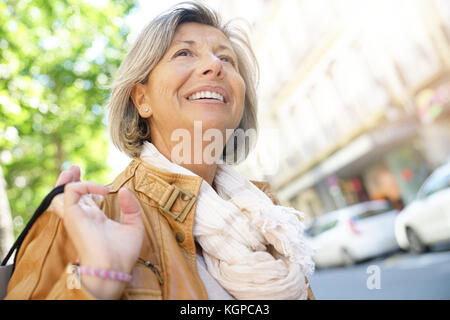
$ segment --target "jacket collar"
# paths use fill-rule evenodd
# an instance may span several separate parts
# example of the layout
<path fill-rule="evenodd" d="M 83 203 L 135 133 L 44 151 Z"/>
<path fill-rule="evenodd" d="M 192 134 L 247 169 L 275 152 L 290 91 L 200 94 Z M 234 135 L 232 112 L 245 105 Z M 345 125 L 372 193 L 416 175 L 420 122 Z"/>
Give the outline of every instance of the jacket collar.
<path fill-rule="evenodd" d="M 110 186 L 112 192 L 116 192 L 128 181 L 134 177 L 134 187 L 144 201 L 154 206 L 158 206 L 166 215 L 178 222 L 183 222 L 191 210 L 195 207 L 195 203 L 199 193 L 201 184 L 203 180 L 201 177 L 181 174 L 169 172 L 146 163 L 138 158 L 134 158 L 122 173 L 117 176 Z M 280 203 L 272 191 L 269 183 L 265 181 L 250 181 L 269 196 L 276 205 Z"/>
<path fill-rule="evenodd" d="M 203 179 L 197 176 L 193 176 L 169 172 L 148 164 L 138 158 L 134 158 L 123 172 L 115 179 L 111 185 L 111 192 L 116 192 L 128 181 L 133 178 L 135 191 L 138 192 L 145 202 L 151 205 L 157 205 L 165 214 L 179 222 L 183 222 L 195 204 Z"/>

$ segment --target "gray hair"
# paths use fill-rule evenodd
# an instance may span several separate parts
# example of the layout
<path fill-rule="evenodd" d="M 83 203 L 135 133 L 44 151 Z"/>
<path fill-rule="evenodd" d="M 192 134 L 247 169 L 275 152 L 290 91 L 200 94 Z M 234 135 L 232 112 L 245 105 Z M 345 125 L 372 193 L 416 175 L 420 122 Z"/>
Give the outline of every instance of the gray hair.
<path fill-rule="evenodd" d="M 130 96 L 132 89 L 136 83 L 146 83 L 152 70 L 164 55 L 171 43 L 177 27 L 186 22 L 195 22 L 215 27 L 227 36 L 237 56 L 239 71 L 246 85 L 243 116 L 237 129 L 241 129 L 245 131 L 249 129 L 257 130 L 257 105 L 256 88 L 259 78 L 259 70 L 256 58 L 247 35 L 238 25 L 232 25 L 233 20 L 223 24 L 219 15 L 214 11 L 203 4 L 191 1 L 179 3 L 153 19 L 140 33 L 122 62 L 117 72 L 117 77 L 110 87 L 111 93 L 108 101 L 109 113 L 109 129 L 112 141 L 117 148 L 131 157 L 139 157 L 143 141 L 151 141 L 149 122 L 140 116 Z M 244 160 L 250 150 L 245 151 Z M 233 146 L 235 153 L 237 146 Z M 227 148 L 225 146 L 223 157 Z"/>

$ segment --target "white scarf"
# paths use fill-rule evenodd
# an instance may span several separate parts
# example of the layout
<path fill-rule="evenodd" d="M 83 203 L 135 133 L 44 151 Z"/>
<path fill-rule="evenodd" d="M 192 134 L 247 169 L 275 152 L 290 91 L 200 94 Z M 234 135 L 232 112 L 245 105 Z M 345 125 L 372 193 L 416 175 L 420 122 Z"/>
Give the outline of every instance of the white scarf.
<path fill-rule="evenodd" d="M 214 180 L 217 192 L 205 181 L 202 182 L 197 201 L 193 233 L 196 240 L 201 246 L 208 271 L 227 291 L 237 299 L 307 299 L 308 293 L 305 276 L 313 274 L 314 268 L 311 249 L 307 246 L 304 234 L 304 227 L 298 218 L 303 218 L 303 213 L 287 207 L 275 205 L 267 195 L 231 166 L 219 163 Z M 145 141 L 140 157 L 144 162 L 169 172 L 197 176 L 193 172 L 170 161 L 159 152 L 153 144 Z"/>

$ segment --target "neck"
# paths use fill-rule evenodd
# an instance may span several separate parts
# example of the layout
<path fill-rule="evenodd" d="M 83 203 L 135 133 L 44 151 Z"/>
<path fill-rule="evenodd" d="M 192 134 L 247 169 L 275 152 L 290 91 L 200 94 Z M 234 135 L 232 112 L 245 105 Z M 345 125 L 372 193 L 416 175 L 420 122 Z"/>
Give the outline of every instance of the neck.
<path fill-rule="evenodd" d="M 161 154 L 171 161 L 189 170 L 199 176 L 209 184 L 212 186 L 217 169 L 217 165 L 216 161 L 211 164 L 203 162 L 199 163 L 195 163 L 194 159 L 192 157 L 191 161 L 183 162 L 175 161 L 171 156 L 171 151 L 173 147 L 172 145 L 168 145 L 161 139 L 153 139 L 152 143 L 158 150 Z"/>
<path fill-rule="evenodd" d="M 196 174 L 202 178 L 209 184 L 212 186 L 217 169 L 217 164 L 180 164 L 180 165 Z"/>

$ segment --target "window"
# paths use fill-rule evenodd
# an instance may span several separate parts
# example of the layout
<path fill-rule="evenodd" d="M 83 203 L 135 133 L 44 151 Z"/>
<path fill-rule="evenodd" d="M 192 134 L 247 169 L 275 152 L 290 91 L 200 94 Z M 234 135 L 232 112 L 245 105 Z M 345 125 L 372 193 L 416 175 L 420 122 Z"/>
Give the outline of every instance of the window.
<path fill-rule="evenodd" d="M 426 197 L 437 192 L 450 187 L 450 172 L 446 172 L 445 174 L 439 174 L 439 172 L 437 172 L 437 174 L 432 175 L 427 181 L 424 185 L 419 192 L 419 195 L 422 199 L 422 197 Z"/>
<path fill-rule="evenodd" d="M 394 208 L 390 207 L 387 206 L 386 208 L 370 210 L 366 211 L 362 213 L 357 216 L 357 219 L 360 220 L 375 216 L 381 214 L 385 213 L 393 209 Z"/>
<path fill-rule="evenodd" d="M 324 223 L 320 223 L 314 224 L 307 230 L 307 234 L 311 237 L 315 237 L 327 231 L 332 229 L 337 226 L 338 222 L 338 220 L 331 220 L 333 221 L 328 221 Z"/>

